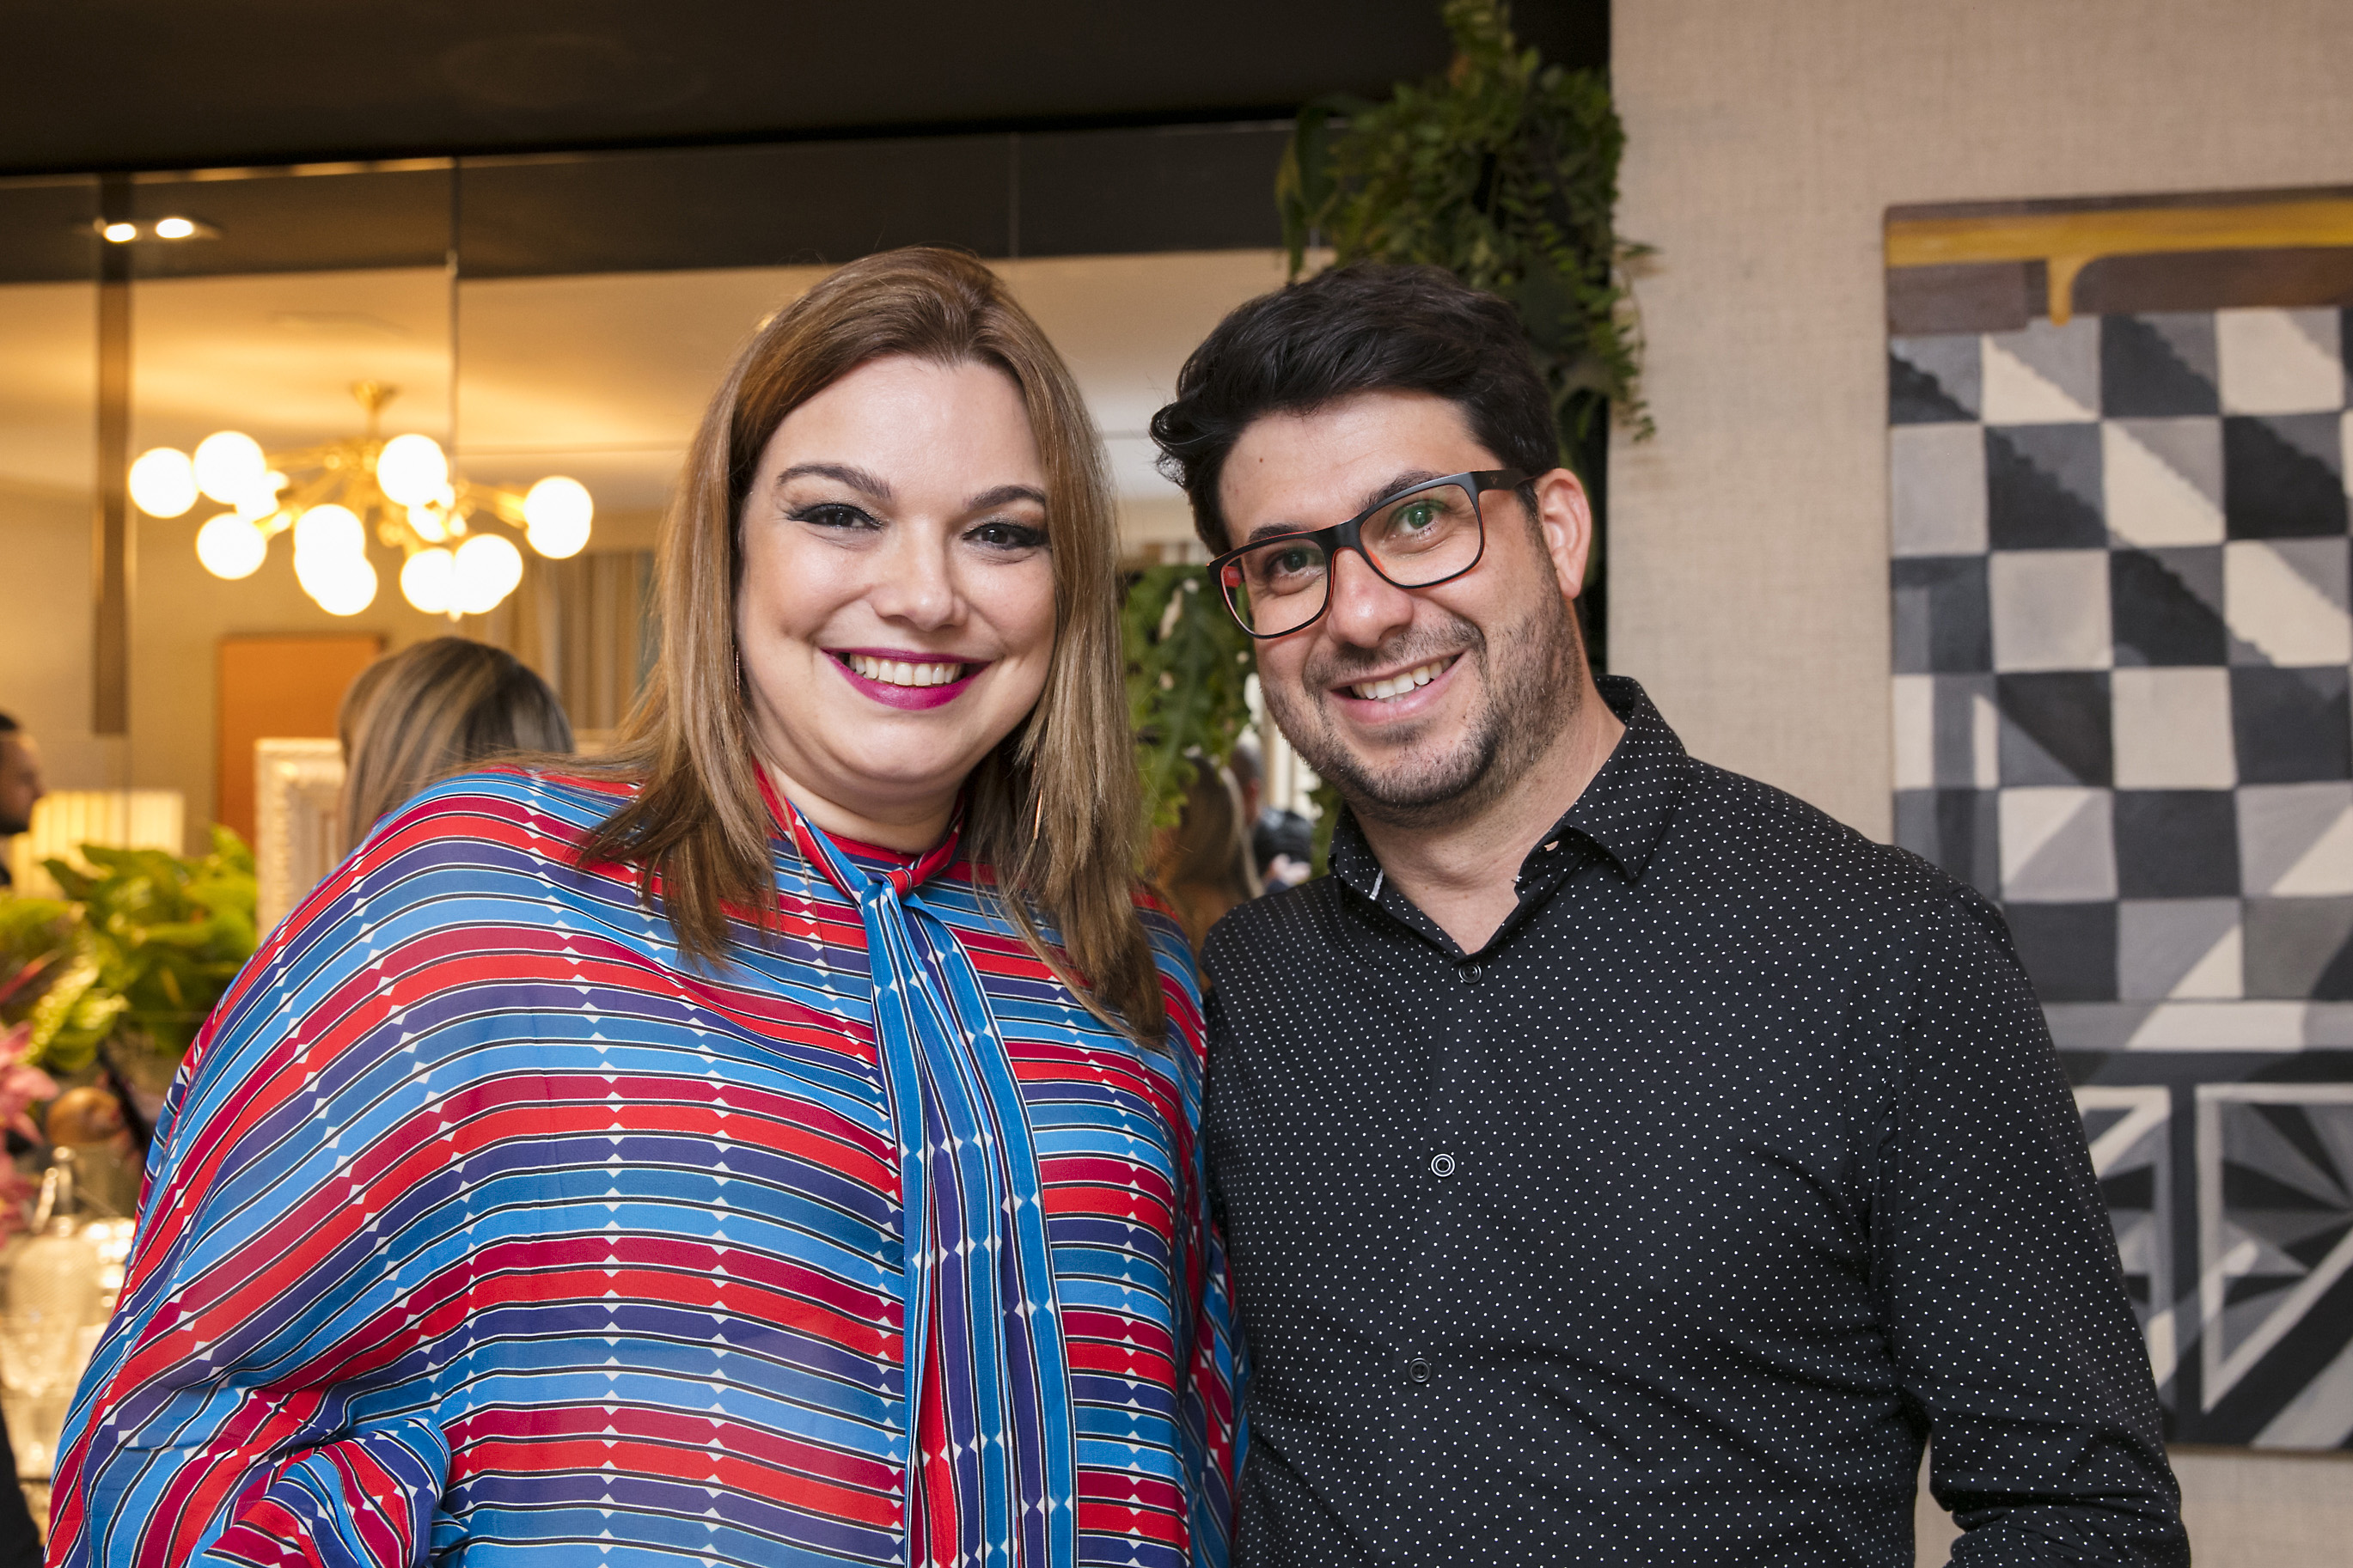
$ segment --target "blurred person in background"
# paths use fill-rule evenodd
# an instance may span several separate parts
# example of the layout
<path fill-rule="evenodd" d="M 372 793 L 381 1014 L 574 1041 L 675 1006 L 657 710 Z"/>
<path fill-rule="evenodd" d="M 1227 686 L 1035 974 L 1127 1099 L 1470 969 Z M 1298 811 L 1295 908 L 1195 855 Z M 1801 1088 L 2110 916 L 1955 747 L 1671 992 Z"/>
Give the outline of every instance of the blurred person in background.
<path fill-rule="evenodd" d="M 343 845 L 355 847 L 378 821 L 434 783 L 497 758 L 522 753 L 568 754 L 575 749 L 572 730 L 559 700 L 544 680 L 506 650 L 455 636 L 422 641 L 373 662 L 353 679 L 340 707 L 337 725 L 346 769 L 342 805 Z"/>
<path fill-rule="evenodd" d="M 157 1139 L 145 1226 L 69 1424 L 51 1547 L 58 1563 L 624 1564 L 1223 1564 L 1230 1506 L 1233 1349 L 1196 1142 L 1204 1051 L 1190 952 L 1135 883 L 1141 807 L 1118 637 L 1117 535 L 1098 443 L 1071 373 L 993 273 L 966 254 L 917 248 L 839 268 L 756 332 L 708 408 L 663 532 L 659 658 L 611 753 L 594 761 L 532 757 L 438 784 L 392 815 L 264 946 L 188 1056 Z M 364 694 L 353 752 L 364 765 L 393 676 Z"/>
<path fill-rule="evenodd" d="M 1313 874 L 1314 823 L 1296 811 L 1270 806 L 1261 813 L 1252 829 L 1252 852 L 1262 870 L 1262 879 L 1268 889 L 1293 888 L 1307 880 Z"/>
<path fill-rule="evenodd" d="M 34 807 L 46 793 L 37 743 L 12 715 L 0 712 L 0 896 L 13 890 L 9 840 L 29 829 Z M 0 1568 L 31 1568 L 41 1562 L 41 1544 L 21 1489 L 14 1484 L 18 1466 L 4 1423 L 0 1423 Z M 8 1104 L 11 1121 L 22 1122 L 24 1099 L 47 1099 L 56 1087 L 20 1060 L 29 1026 L 0 1031 L 0 1069 L 12 1078 L 26 1079 L 26 1092 L 0 1095 Z M 8 1204 L 7 1224 L 0 1225 L 0 1240 L 20 1228 L 26 1189 L 20 1179 L 0 1183 L 0 1201 Z"/>
<path fill-rule="evenodd" d="M 1263 767 L 1260 747 L 1247 735 L 1236 743 L 1229 766 L 1235 780 L 1249 836 L 1250 860 L 1261 885 L 1268 889 L 1295 886 L 1312 875 L 1313 825 L 1307 817 L 1293 810 L 1263 804 Z"/>
<path fill-rule="evenodd" d="M 1211 927 L 1235 906 L 1259 896 L 1262 889 L 1250 857 L 1247 811 L 1233 773 L 1198 756 L 1177 826 L 1155 832 L 1151 859 L 1153 883 L 1176 914 L 1197 953 Z"/>
<path fill-rule="evenodd" d="M 35 805 L 46 794 L 38 749 L 32 736 L 10 715 L 0 712 L 0 891 L 13 888 L 8 840 L 29 830 Z"/>
<path fill-rule="evenodd" d="M 1263 793 L 1263 766 L 1259 745 L 1252 736 L 1245 734 L 1238 739 L 1228 760 L 1227 768 L 1234 784 L 1244 824 L 1255 823 L 1261 808 Z"/>

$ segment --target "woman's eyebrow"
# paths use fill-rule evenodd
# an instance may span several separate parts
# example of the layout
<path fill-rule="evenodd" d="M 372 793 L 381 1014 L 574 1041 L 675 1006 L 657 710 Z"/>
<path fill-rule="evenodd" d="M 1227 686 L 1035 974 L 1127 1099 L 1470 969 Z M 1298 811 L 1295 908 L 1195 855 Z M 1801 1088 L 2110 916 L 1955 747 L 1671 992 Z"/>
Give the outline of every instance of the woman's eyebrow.
<path fill-rule="evenodd" d="M 892 489 L 887 481 L 867 470 L 849 465 L 828 462 L 807 462 L 793 465 L 781 471 L 776 479 L 779 485 L 802 478 L 828 479 L 856 489 L 870 498 L 887 504 L 894 500 Z"/>
<path fill-rule="evenodd" d="M 969 498 L 965 503 L 967 510 L 980 510 L 1018 500 L 1028 500 L 1043 507 L 1049 503 L 1043 491 L 1034 487 L 1018 483 L 999 486 Z"/>

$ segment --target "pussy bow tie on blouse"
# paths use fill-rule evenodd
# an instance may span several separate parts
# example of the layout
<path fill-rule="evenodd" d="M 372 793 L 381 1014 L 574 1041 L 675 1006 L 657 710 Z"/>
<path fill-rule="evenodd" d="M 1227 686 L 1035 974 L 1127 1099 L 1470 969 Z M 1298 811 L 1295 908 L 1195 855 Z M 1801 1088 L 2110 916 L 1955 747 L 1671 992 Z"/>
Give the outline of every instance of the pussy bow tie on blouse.
<path fill-rule="evenodd" d="M 912 863 L 873 870 L 855 860 L 762 781 L 772 809 L 802 856 L 859 908 L 871 959 L 875 1036 L 899 1152 L 903 1219 L 905 1387 L 910 1455 L 905 1481 L 911 1560 L 923 1560 L 918 1530 L 935 1541 L 944 1521 L 928 1516 L 924 1471 L 944 1464 L 953 1468 L 959 1560 L 1043 1565 L 1071 1563 L 1075 1552 L 1074 1446 L 1063 1331 L 1054 1295 L 1038 1163 L 1018 1082 L 971 961 L 946 922 L 924 903 L 923 884 L 955 859 L 960 818 L 942 843 Z M 932 1407 L 945 1450 L 925 1453 L 924 1411 Z"/>

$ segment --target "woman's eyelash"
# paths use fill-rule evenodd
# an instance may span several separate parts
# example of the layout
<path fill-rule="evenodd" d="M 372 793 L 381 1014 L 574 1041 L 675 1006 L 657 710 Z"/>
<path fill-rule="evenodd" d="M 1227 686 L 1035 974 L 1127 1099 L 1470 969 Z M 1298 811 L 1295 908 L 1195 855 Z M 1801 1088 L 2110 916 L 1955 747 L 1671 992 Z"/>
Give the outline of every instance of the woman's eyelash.
<path fill-rule="evenodd" d="M 873 520 L 870 514 L 856 507 L 844 503 L 814 503 L 786 510 L 786 516 L 793 521 L 814 523 L 828 527 L 854 527 L 872 524 Z"/>
<path fill-rule="evenodd" d="M 1003 520 L 993 520 L 976 526 L 971 531 L 973 537 L 980 537 L 994 533 L 1006 536 L 997 541 L 987 541 L 1016 548 L 1032 548 L 1047 543 L 1046 530 L 1037 526 Z"/>

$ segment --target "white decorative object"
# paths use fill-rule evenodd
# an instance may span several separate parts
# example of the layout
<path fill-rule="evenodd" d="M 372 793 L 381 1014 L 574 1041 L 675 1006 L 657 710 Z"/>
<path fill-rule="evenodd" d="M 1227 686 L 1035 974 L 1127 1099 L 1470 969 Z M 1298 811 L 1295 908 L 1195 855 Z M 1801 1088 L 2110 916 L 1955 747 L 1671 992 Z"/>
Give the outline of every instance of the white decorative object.
<path fill-rule="evenodd" d="M 343 856 L 340 819 L 344 765 L 339 742 L 332 738 L 264 738 L 256 742 L 256 813 L 257 926 L 263 934 L 272 931 Z"/>

